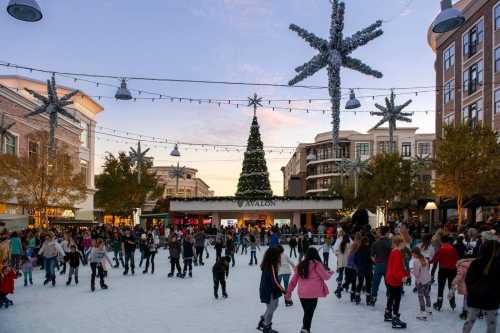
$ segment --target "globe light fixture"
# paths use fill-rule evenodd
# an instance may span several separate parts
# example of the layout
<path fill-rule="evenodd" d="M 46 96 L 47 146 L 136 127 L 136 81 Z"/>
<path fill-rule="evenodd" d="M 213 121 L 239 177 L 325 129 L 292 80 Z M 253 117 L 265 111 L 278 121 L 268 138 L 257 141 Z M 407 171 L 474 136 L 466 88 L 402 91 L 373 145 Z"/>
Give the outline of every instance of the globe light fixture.
<path fill-rule="evenodd" d="M 115 97 L 118 100 L 131 100 L 132 98 L 132 96 L 130 92 L 127 87 L 127 84 L 125 79 L 122 79 L 121 84 L 121 85 L 117 90 Z"/>
<path fill-rule="evenodd" d="M 180 152 L 178 148 L 178 144 L 175 144 L 175 145 L 171 153 L 169 154 L 174 157 L 179 157 L 181 156 Z"/>
<path fill-rule="evenodd" d="M 456 29 L 462 25 L 465 21 L 465 18 L 461 10 L 453 7 L 451 0 L 441 0 L 441 11 L 435 19 L 432 24 L 432 31 L 435 33 L 445 33 Z"/>
<path fill-rule="evenodd" d="M 351 89 L 350 93 L 350 97 L 346 104 L 345 108 L 348 109 L 356 109 L 361 107 L 361 103 L 360 102 L 356 97 L 353 89 Z"/>
<path fill-rule="evenodd" d="M 38 4 L 35 0 L 10 0 L 7 8 L 7 12 L 13 17 L 19 20 L 27 22 L 36 22 L 41 20 L 43 16 L 40 8 Z"/>

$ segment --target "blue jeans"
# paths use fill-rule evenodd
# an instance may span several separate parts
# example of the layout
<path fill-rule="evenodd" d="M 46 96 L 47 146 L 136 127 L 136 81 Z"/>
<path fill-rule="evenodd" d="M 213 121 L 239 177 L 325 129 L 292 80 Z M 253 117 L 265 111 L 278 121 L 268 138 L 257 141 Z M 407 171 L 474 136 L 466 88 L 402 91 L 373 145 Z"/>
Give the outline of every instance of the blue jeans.
<path fill-rule="evenodd" d="M 45 258 L 44 260 L 44 264 L 46 275 L 46 280 L 54 281 L 55 279 L 55 269 L 57 258 L 58 257 L 51 257 L 49 258 Z"/>
<path fill-rule="evenodd" d="M 376 263 L 374 266 L 374 271 L 372 287 L 371 292 L 371 296 L 375 298 L 378 296 L 379 285 L 383 278 L 385 279 L 386 265 L 385 263 Z"/>
<path fill-rule="evenodd" d="M 278 280 L 281 284 L 282 279 L 283 281 L 283 286 L 286 291 L 288 290 L 288 286 L 291 274 L 279 274 L 278 276 Z"/>

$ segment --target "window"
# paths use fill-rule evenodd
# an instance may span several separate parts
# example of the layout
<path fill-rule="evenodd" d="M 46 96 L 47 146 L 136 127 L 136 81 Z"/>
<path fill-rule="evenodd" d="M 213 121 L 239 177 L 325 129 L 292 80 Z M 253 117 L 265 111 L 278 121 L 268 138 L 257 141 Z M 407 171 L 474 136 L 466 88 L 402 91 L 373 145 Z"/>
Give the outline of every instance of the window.
<path fill-rule="evenodd" d="M 347 145 L 345 144 L 339 144 L 339 148 L 335 151 L 335 158 L 349 158 L 349 150 Z"/>
<path fill-rule="evenodd" d="M 463 49 L 464 47 L 463 53 L 466 58 L 470 57 L 477 53 L 479 48 L 479 44 L 483 41 L 484 33 L 484 23 L 482 19 L 481 21 L 476 24 L 477 25 L 472 26 L 468 32 L 464 34 L 463 39 Z"/>
<path fill-rule="evenodd" d="M 482 100 L 479 100 L 475 102 L 470 104 L 463 109 L 463 123 L 468 123 L 472 126 L 474 126 L 483 121 L 483 104 Z"/>
<path fill-rule="evenodd" d="M 451 80 L 444 84 L 444 104 L 448 104 L 450 101 L 454 100 L 454 80 Z"/>
<path fill-rule="evenodd" d="M 88 162 L 84 160 L 80 160 L 80 166 L 81 174 L 85 182 L 85 184 L 88 184 Z"/>
<path fill-rule="evenodd" d="M 483 82 L 483 61 L 478 62 L 478 63 L 471 65 L 468 69 L 464 71 L 464 76 L 463 80 L 464 84 L 464 92 L 466 95 L 470 95 L 477 91 L 479 87 Z"/>
<path fill-rule="evenodd" d="M 498 90 L 496 90 L 494 96 L 494 104 L 495 102 L 494 109 L 494 113 L 497 114 L 497 113 L 500 114 L 500 89 Z"/>
<path fill-rule="evenodd" d="M 8 132 L 5 136 L 5 153 L 11 155 L 17 155 L 17 137 L 9 133 Z"/>
<path fill-rule="evenodd" d="M 400 154 L 404 157 L 411 157 L 411 143 L 409 142 L 406 142 L 402 143 L 402 154 Z"/>
<path fill-rule="evenodd" d="M 382 141 L 377 143 L 377 152 L 380 153 L 389 153 L 390 149 L 389 148 L 389 141 Z M 393 148 L 397 147 L 396 146 L 396 142 L 393 142 L 392 145 Z"/>
<path fill-rule="evenodd" d="M 81 127 L 82 129 L 80 137 L 81 145 L 82 147 L 86 147 L 89 148 L 89 135 L 90 125 L 86 123 L 82 122 L 81 123 Z"/>
<path fill-rule="evenodd" d="M 500 72 L 500 47 L 499 47 L 495 49 L 495 55 L 494 53 L 495 59 L 495 69 L 494 67 L 495 72 Z"/>
<path fill-rule="evenodd" d="M 369 143 L 358 143 L 357 142 L 356 147 L 357 156 L 368 156 L 369 154 Z"/>
<path fill-rule="evenodd" d="M 455 57 L 455 49 L 454 44 L 444 51 L 444 56 L 443 54 L 444 60 L 444 67 L 445 71 L 449 69 L 450 67 L 454 65 Z"/>
<path fill-rule="evenodd" d="M 431 144 L 428 142 L 420 142 L 422 143 L 418 143 L 418 154 L 420 157 L 429 156 L 431 151 Z"/>
<path fill-rule="evenodd" d="M 422 177 L 422 181 L 426 184 L 430 184 L 432 179 L 432 176 L 428 174 L 424 174 Z"/>
<path fill-rule="evenodd" d="M 454 124 L 454 113 L 449 113 L 443 117 L 443 126 L 447 125 L 451 125 Z"/>
<path fill-rule="evenodd" d="M 500 29 L 500 5 L 499 5 L 494 8 L 495 23 L 495 29 Z"/>
<path fill-rule="evenodd" d="M 38 157 L 39 149 L 39 145 L 37 142 L 29 141 L 28 145 L 29 159 L 35 159 Z"/>

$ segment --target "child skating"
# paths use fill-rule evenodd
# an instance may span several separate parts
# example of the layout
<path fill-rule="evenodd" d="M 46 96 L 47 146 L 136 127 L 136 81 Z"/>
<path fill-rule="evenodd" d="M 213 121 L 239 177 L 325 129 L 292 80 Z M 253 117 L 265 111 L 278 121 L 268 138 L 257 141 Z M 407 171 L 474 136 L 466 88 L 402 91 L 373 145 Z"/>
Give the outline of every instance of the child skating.
<path fill-rule="evenodd" d="M 223 299 L 228 297 L 226 286 L 226 278 L 228 277 L 231 258 L 226 256 L 218 260 L 217 260 L 212 269 L 214 284 L 214 295 L 215 299 L 218 299 L 218 291 L 220 286 L 222 290 L 222 295 Z"/>

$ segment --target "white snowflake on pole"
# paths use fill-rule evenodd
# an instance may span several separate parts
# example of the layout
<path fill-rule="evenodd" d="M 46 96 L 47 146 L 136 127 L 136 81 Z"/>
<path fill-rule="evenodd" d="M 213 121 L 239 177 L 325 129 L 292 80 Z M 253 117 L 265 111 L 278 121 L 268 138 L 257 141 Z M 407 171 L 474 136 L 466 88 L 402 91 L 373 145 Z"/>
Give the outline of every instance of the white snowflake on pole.
<path fill-rule="evenodd" d="M 374 127 L 374 129 L 379 127 L 387 121 L 389 125 L 389 152 L 393 153 L 395 149 L 394 140 L 394 132 L 396 128 L 396 121 L 411 122 L 411 117 L 413 113 L 402 112 L 402 110 L 412 103 L 412 100 L 409 100 L 402 105 L 395 105 L 395 96 L 394 91 L 391 91 L 390 98 L 385 97 L 385 107 L 375 103 L 375 107 L 381 111 L 379 112 L 372 112 L 369 114 L 383 117 Z"/>
<path fill-rule="evenodd" d="M 350 56 L 353 51 L 383 34 L 381 29 L 382 21 L 377 21 L 373 24 L 349 37 L 343 38 L 344 22 L 345 4 L 336 0 L 331 0 L 332 6 L 332 11 L 330 27 L 330 37 L 329 41 L 321 38 L 294 24 L 290 24 L 290 29 L 294 31 L 308 43 L 313 48 L 320 52 L 310 60 L 294 70 L 299 74 L 289 82 L 290 86 L 294 85 L 312 75 L 321 69 L 327 67 L 328 74 L 329 92 L 332 104 L 333 146 L 336 150 L 339 140 L 341 86 L 340 71 L 341 67 L 345 67 L 378 78 L 383 77 L 382 73 L 373 69 L 359 60 Z"/>
<path fill-rule="evenodd" d="M 138 143 L 137 149 L 135 149 L 131 147 L 130 149 L 129 158 L 132 163 L 136 163 L 137 167 L 138 177 L 138 182 L 140 185 L 141 181 L 141 177 L 143 165 L 149 160 L 152 158 L 146 156 L 150 149 L 150 147 L 143 151 L 141 148 L 141 143 L 139 140 Z"/>

